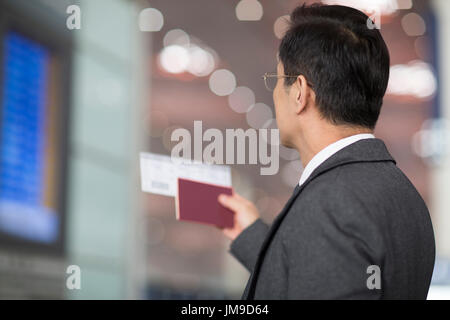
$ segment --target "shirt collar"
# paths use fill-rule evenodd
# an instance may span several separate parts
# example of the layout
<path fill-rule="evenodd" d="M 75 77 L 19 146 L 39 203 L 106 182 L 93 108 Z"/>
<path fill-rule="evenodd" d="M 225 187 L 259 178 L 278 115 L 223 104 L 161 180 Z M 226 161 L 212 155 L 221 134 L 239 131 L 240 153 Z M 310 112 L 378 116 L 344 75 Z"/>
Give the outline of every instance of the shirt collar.
<path fill-rule="evenodd" d="M 339 140 L 331 144 L 324 148 L 315 155 L 308 163 L 304 169 L 300 178 L 299 186 L 303 184 L 317 167 L 338 151 L 355 142 L 364 139 L 368 139 L 375 138 L 374 134 L 370 134 L 364 133 L 366 134 L 358 134 L 347 137 Z"/>

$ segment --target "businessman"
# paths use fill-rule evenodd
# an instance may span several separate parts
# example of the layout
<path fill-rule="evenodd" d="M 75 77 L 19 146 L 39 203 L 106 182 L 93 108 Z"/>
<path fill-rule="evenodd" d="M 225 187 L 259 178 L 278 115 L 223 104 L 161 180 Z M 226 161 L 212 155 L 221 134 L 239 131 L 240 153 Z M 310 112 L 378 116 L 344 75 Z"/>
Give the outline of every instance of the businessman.
<path fill-rule="evenodd" d="M 282 211 L 270 226 L 263 223 L 253 203 L 237 195 L 219 197 L 219 202 L 234 212 L 235 226 L 231 229 L 223 229 L 223 233 L 231 239 L 230 252 L 252 273 L 241 298 L 246 299 L 426 299 L 433 270 L 435 255 L 434 235 L 428 210 L 422 198 L 408 179 L 397 166 L 382 140 L 375 138 L 373 134 L 388 83 L 390 62 L 388 50 L 379 30 L 369 27 L 368 17 L 358 10 L 342 6 L 313 5 L 297 7 L 291 14 L 290 26 L 279 46 L 277 74 L 266 74 L 265 80 L 276 79 L 273 96 L 281 143 L 298 151 L 304 168 L 299 182 Z"/>

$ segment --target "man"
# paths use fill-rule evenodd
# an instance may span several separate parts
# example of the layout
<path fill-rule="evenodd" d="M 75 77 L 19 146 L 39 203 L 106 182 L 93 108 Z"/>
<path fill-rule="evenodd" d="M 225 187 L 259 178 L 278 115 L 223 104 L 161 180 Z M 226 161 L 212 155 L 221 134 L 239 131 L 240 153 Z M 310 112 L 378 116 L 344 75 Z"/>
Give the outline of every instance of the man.
<path fill-rule="evenodd" d="M 426 299 L 435 259 L 434 235 L 427 207 L 418 192 L 398 167 L 383 142 L 373 136 L 389 77 L 389 53 L 379 30 L 368 27 L 368 17 L 360 11 L 348 7 L 314 5 L 297 7 L 291 15 L 289 29 L 280 43 L 276 86 L 273 95 L 281 143 L 298 151 L 304 168 L 298 185 L 282 211 L 269 228 L 261 219 L 254 205 L 238 195 L 219 197 L 219 202 L 234 211 L 235 224 L 232 229 L 223 229 L 224 234 L 231 239 L 230 252 L 252 273 L 243 294 L 243 299 Z"/>

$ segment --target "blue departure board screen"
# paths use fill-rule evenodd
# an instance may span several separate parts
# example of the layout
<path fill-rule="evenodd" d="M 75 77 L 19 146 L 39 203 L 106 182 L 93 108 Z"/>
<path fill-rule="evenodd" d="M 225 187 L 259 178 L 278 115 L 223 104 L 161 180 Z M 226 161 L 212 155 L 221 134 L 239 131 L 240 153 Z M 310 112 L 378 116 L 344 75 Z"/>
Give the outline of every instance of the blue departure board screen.
<path fill-rule="evenodd" d="M 58 227 L 59 221 L 56 209 L 51 207 L 45 199 L 48 185 L 49 170 L 53 170 L 49 164 L 47 152 L 48 146 L 48 97 L 50 52 L 42 45 L 16 32 L 8 32 L 3 39 L 3 69 L 2 81 L 3 85 L 0 127 L 0 231 L 15 236 L 29 240 L 46 243 L 54 242 L 58 236 Z"/>

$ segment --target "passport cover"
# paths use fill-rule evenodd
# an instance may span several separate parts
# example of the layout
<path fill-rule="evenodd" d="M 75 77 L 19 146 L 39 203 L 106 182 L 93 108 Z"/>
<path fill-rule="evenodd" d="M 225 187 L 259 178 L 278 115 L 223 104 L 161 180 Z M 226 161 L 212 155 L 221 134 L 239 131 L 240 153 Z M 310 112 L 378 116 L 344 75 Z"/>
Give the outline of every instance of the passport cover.
<path fill-rule="evenodd" d="M 232 188 L 190 180 L 191 179 L 178 178 L 177 183 L 176 212 L 177 220 L 182 220 L 208 224 L 221 227 L 231 228 L 234 224 L 233 217 L 234 213 L 220 204 L 217 199 L 220 194 L 232 195 Z"/>

